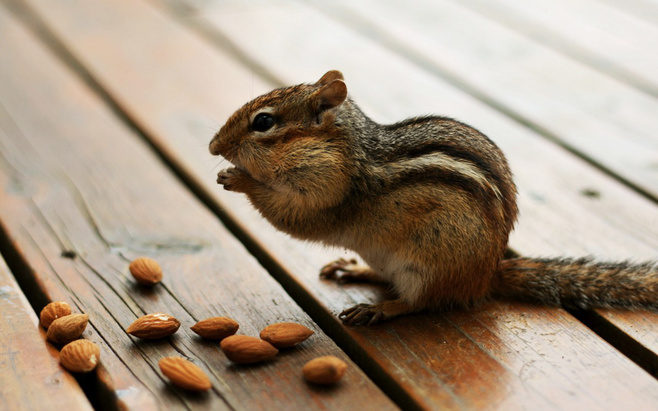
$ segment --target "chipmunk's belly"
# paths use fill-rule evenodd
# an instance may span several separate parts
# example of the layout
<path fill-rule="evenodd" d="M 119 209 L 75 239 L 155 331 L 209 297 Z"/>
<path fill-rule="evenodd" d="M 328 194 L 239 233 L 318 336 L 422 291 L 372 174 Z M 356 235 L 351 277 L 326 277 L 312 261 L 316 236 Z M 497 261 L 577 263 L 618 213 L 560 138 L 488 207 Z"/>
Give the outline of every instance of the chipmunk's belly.
<path fill-rule="evenodd" d="M 385 250 L 373 250 L 359 251 L 357 250 L 364 261 L 372 270 L 383 278 L 389 281 L 393 281 L 396 276 L 405 275 L 409 268 L 408 263 L 397 257 L 392 253 Z"/>
<path fill-rule="evenodd" d="M 428 281 L 432 276 L 420 267 L 414 262 L 400 257 L 391 252 L 379 251 L 381 252 L 369 252 L 361 253 L 362 258 L 376 273 L 390 284 L 396 293 L 398 297 L 410 304 L 416 304 L 420 301 L 427 298 L 428 286 L 427 288 Z"/>

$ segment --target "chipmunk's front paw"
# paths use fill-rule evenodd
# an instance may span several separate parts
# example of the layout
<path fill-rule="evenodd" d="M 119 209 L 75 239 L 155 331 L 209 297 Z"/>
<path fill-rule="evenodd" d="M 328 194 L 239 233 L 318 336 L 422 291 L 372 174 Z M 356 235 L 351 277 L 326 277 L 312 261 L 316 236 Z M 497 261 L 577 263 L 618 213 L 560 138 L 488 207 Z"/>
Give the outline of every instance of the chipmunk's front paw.
<path fill-rule="evenodd" d="M 251 178 L 247 173 L 239 169 L 233 167 L 220 171 L 217 176 L 217 183 L 223 186 L 225 190 L 232 191 L 243 192 L 245 186 Z"/>

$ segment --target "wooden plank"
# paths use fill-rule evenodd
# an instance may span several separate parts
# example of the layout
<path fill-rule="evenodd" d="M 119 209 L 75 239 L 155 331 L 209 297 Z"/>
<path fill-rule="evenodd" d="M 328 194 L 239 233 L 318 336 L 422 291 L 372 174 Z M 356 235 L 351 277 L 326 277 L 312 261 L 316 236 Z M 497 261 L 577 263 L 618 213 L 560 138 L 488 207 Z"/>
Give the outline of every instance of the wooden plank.
<path fill-rule="evenodd" d="M 68 410 L 92 410 L 91 405 L 73 377 L 58 365 L 58 350 L 45 342 L 45 333 L 38 323 L 38 319 L 6 264 L 4 259 L 0 258 L 0 333 L 0 402 L 7 410 L 51 410 L 64 408 Z"/>
<path fill-rule="evenodd" d="M 285 269 L 281 278 L 297 291 L 315 298 L 325 313 L 316 313 L 324 321 L 332 321 L 337 333 L 345 333 L 355 357 L 403 387 L 413 406 L 502 408 L 530 406 L 540 409 L 574 406 L 605 408 L 628 403 L 647 408 L 656 401 L 656 382 L 563 311 L 517 304 L 492 303 L 475 312 L 416 316 L 395 321 L 380 327 L 339 327 L 333 315 L 352 303 L 377 300 L 384 294 L 381 289 L 350 285 L 343 287 L 317 280 L 318 269 L 330 258 L 338 254 L 291 240 L 274 230 L 247 207 L 245 198 L 217 190 L 205 146 L 212 132 L 205 127 L 209 118 L 223 119 L 247 99 L 271 88 L 226 55 L 151 9 L 135 2 L 80 2 L 69 8 L 43 1 L 31 1 L 42 17 L 104 88 L 141 127 L 161 151 L 199 183 L 198 187 L 250 235 L 249 240 L 267 251 L 272 263 Z M 477 112 L 486 112 L 530 148 L 558 154 L 566 169 L 559 179 L 546 171 L 554 157 L 533 167 L 543 179 L 571 181 L 568 172 L 582 172 L 586 182 L 609 181 L 554 147 L 450 87 L 441 84 L 379 48 L 356 36 L 343 37 L 345 30 L 327 30 L 328 20 L 314 13 L 310 19 L 297 19 L 312 11 L 281 0 L 274 5 L 235 13 L 222 9 L 217 12 L 237 21 L 232 34 L 246 57 L 272 66 L 275 77 L 297 77 L 296 83 L 310 78 L 299 78 L 301 71 L 315 71 L 340 55 L 339 64 L 351 65 L 349 84 L 363 83 L 361 90 L 392 73 L 401 86 L 412 79 L 430 95 L 446 90 L 446 105 L 455 96 L 458 106 Z M 377 97 L 387 102 L 391 92 L 403 97 L 405 92 L 392 84 L 377 88 L 363 100 L 372 107 Z M 582 204 L 579 192 L 569 192 L 549 197 L 558 204 Z M 652 205 L 621 186 L 612 188 L 622 190 L 641 211 Z M 335 51 L 350 43 L 349 54 L 362 56 L 359 61 Z M 143 63 L 149 60 L 160 69 L 144 73 Z M 103 19 L 93 26 L 74 23 L 93 20 L 102 15 Z M 261 41 L 258 54 L 246 45 Z M 246 98 L 236 102 L 236 90 L 242 90 Z M 406 101 L 402 100 L 386 114 L 394 113 Z M 297 42 L 281 41 L 285 35 Z M 104 49 L 92 46 L 101 41 Z M 636 243 L 642 253 L 642 240 Z M 653 249 L 645 245 L 644 253 Z"/>
<path fill-rule="evenodd" d="M 585 0 L 569 1 L 559 0 L 550 2 L 502 0 L 491 1 L 469 0 L 460 2 L 474 12 L 496 20 L 532 39 L 593 67 L 609 75 L 634 86 L 639 90 L 658 97 L 658 57 L 655 52 L 658 47 L 658 26 L 650 23 L 596 0 Z"/>
<path fill-rule="evenodd" d="M 658 3 L 652 0 L 598 0 L 626 13 L 654 24 L 658 25 Z"/>
<path fill-rule="evenodd" d="M 537 129 L 613 173 L 654 199 L 658 199 L 658 145 L 654 131 L 658 125 L 658 101 L 650 96 L 535 42 L 450 0 L 422 0 L 413 7 L 402 7 L 394 1 L 332 2 L 313 2 L 319 7 L 370 37 L 376 39 L 430 71 L 446 78 L 500 110 Z"/>
<path fill-rule="evenodd" d="M 1 149 L 0 166 L 0 211 L 9 237 L 31 269 L 47 298 L 67 301 L 90 316 L 90 327 L 84 336 L 103 346 L 102 360 L 105 372 L 98 375 L 102 388 L 108 392 L 107 406 L 132 409 L 168 409 L 197 408 L 220 409 L 306 408 L 339 409 L 371 406 L 384 409 L 397 408 L 323 333 L 216 218 L 195 199 L 161 163 L 135 133 L 131 132 L 77 76 L 69 71 L 0 8 L 0 89 Z M 221 352 L 217 343 L 203 342 L 188 328 L 200 319 L 226 314 L 240 323 L 240 334 L 255 335 L 268 324 L 283 321 L 300 322 L 317 333 L 295 350 L 281 353 L 273 362 L 252 367 L 232 365 Z M 170 388 L 156 366 L 160 357 L 180 354 L 195 361 L 210 377 L 215 387 L 208 394 L 196 395 Z M 345 359 L 350 369 L 336 389 L 317 389 L 303 382 L 300 368 L 312 358 L 329 353 Z M 143 342 L 129 337 L 124 331 L 138 316 L 159 310 L 173 315 L 183 323 L 180 330 L 167 341 Z M 142 254 L 158 259 L 166 275 L 162 284 L 150 290 L 136 285 L 126 270 L 128 262 Z"/>

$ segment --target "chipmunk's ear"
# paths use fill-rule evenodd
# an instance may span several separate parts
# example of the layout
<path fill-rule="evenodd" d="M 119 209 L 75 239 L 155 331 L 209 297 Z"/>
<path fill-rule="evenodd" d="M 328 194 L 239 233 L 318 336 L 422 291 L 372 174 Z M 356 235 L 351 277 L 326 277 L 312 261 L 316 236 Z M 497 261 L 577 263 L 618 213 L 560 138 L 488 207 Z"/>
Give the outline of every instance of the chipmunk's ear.
<path fill-rule="evenodd" d="M 313 103 L 318 110 L 321 111 L 327 110 L 341 105 L 345 100 L 347 96 L 347 87 L 345 83 L 342 79 L 336 79 L 323 86 L 318 90 L 314 92 L 311 96 Z"/>
<path fill-rule="evenodd" d="M 324 74 L 316 83 L 316 85 L 326 85 L 330 83 L 335 80 L 344 80 L 343 74 L 340 71 L 336 70 L 331 70 Z"/>

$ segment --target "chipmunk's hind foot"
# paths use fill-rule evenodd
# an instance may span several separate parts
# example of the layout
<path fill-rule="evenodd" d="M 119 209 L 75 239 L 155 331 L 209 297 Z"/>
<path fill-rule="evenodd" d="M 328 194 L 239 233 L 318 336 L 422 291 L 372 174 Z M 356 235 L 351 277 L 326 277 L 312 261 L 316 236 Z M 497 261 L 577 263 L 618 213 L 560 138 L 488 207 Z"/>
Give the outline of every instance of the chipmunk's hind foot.
<path fill-rule="evenodd" d="M 399 316 L 417 311 L 412 306 L 400 299 L 385 301 L 378 304 L 359 304 L 343 311 L 338 315 L 345 325 L 354 325 L 365 324 L 369 326 L 380 322 L 389 320 Z"/>

